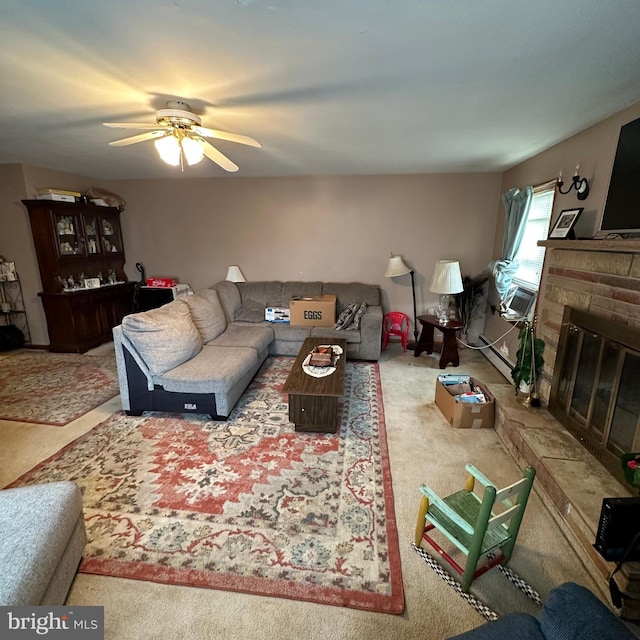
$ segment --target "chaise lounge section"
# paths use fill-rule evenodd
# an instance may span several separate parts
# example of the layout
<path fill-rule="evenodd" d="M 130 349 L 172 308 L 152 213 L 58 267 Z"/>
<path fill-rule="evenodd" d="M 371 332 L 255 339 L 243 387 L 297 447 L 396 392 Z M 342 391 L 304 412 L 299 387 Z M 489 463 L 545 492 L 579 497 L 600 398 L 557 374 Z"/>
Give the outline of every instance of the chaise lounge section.
<path fill-rule="evenodd" d="M 297 355 L 306 337 L 347 338 L 347 358 L 355 359 L 378 360 L 380 356 L 382 319 L 379 286 L 358 283 L 284 282 L 240 283 L 222 282 L 153 310 L 126 316 L 121 324 L 113 329 L 122 407 L 130 415 L 140 415 L 145 411 L 209 414 L 216 420 L 226 420 L 234 406 L 268 355 Z M 314 297 L 328 293 L 336 294 L 338 314 L 352 303 L 358 303 L 364 309 L 358 328 L 339 330 L 329 327 L 302 327 L 265 322 L 265 306 L 286 306 L 293 297 Z"/>

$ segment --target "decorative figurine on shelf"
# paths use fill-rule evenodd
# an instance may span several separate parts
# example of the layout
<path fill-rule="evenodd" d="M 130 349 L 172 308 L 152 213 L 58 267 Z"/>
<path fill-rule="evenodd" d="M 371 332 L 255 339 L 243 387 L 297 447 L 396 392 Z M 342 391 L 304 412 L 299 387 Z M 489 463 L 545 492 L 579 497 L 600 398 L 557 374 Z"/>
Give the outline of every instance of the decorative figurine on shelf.
<path fill-rule="evenodd" d="M 115 284 L 116 282 L 116 275 L 115 270 L 111 269 L 109 269 L 108 272 L 108 280 L 110 284 Z"/>
<path fill-rule="evenodd" d="M 0 256 L 0 281 L 14 281 L 17 279 L 15 267 L 15 262 L 6 261 L 4 257 Z"/>
<path fill-rule="evenodd" d="M 82 272 L 79 277 L 79 286 L 80 288 L 84 288 L 85 286 L 85 274 Z"/>
<path fill-rule="evenodd" d="M 73 275 L 72 275 L 67 278 L 67 280 L 68 290 L 72 290 L 75 289 L 76 284 L 74 279 Z"/>

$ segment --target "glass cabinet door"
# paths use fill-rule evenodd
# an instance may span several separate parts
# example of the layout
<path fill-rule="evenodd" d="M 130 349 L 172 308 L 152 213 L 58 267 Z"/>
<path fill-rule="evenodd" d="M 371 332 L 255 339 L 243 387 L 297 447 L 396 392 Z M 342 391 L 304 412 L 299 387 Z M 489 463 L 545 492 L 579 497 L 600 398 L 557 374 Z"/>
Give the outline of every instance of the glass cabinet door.
<path fill-rule="evenodd" d="M 67 214 L 53 213 L 54 229 L 56 241 L 56 245 L 59 257 L 85 255 L 84 239 L 80 225 L 80 221 L 78 216 L 73 214 Z"/>
<path fill-rule="evenodd" d="M 85 234 L 87 255 L 91 256 L 96 254 L 101 253 L 101 242 L 99 232 L 99 228 L 100 222 L 97 215 L 84 214 L 84 230 Z"/>
<path fill-rule="evenodd" d="M 123 253 L 123 246 L 120 226 L 118 217 L 105 214 L 99 215 L 100 232 L 102 240 L 102 253 L 111 255 Z"/>

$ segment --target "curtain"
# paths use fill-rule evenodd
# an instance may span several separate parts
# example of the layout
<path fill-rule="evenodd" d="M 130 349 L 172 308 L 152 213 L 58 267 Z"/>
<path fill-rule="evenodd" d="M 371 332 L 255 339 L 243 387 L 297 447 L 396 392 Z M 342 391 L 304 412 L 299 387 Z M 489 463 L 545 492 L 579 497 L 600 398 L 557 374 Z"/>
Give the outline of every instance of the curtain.
<path fill-rule="evenodd" d="M 525 231 L 527 218 L 533 197 L 533 186 L 528 186 L 523 189 L 513 188 L 502 195 L 502 202 L 505 209 L 505 223 L 502 253 L 502 258 L 494 261 L 489 266 L 489 271 L 493 275 L 496 287 L 501 301 L 505 299 L 511 285 L 512 280 L 519 266 L 515 258 L 518 252 Z"/>

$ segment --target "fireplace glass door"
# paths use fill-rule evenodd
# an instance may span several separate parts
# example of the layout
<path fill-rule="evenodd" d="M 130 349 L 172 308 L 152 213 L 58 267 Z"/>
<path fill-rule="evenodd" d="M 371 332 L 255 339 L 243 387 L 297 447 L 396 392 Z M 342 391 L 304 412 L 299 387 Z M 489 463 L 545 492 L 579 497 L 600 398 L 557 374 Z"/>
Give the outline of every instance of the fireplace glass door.
<path fill-rule="evenodd" d="M 573 435 L 617 477 L 622 479 L 620 457 L 626 453 L 640 451 L 640 350 L 634 349 L 626 338 L 622 343 L 615 339 L 622 335 L 617 327 L 610 327 L 600 318 L 594 322 L 572 309 L 574 319 L 564 323 L 549 407 L 551 413 L 563 423 Z"/>

